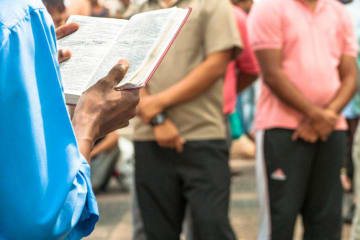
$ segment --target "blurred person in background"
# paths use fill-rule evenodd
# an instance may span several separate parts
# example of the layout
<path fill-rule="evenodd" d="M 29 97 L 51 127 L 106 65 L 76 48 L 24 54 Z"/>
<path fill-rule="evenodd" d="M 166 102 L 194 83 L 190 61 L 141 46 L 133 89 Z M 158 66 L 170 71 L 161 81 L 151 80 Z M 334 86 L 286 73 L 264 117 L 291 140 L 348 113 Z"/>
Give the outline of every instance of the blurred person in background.
<path fill-rule="evenodd" d="M 232 0 L 234 13 L 239 33 L 243 44 L 242 51 L 235 60 L 231 61 L 228 66 L 226 71 L 223 95 L 224 95 L 224 103 L 223 110 L 225 115 L 230 127 L 228 134 L 229 149 L 232 144 L 232 139 L 236 139 L 240 137 L 242 127 L 238 126 L 239 122 L 239 116 L 236 110 L 237 95 L 249 87 L 258 77 L 259 69 L 256 58 L 250 46 L 248 38 L 247 27 L 247 14 L 250 12 L 253 2 L 252 0 Z M 186 217 L 185 232 L 186 240 L 194 240 L 196 239 L 193 234 L 192 224 L 190 212 L 188 210 Z M 232 170 L 232 175 L 237 175 L 239 172 Z M 248 145 L 244 146 L 248 148 Z"/>
<path fill-rule="evenodd" d="M 253 0 L 233 0 L 233 9 L 241 39 L 243 43 L 243 51 L 237 58 L 228 65 L 225 79 L 224 92 L 224 97 L 225 97 L 223 110 L 230 123 L 231 136 L 234 140 L 238 138 L 244 133 L 244 127 L 241 121 L 239 113 L 237 109 L 238 102 L 237 94 L 241 93 L 245 90 L 249 88 L 258 77 L 259 68 L 254 54 L 249 44 L 247 29 L 247 15 L 249 12 L 253 3 Z M 250 151 L 251 149 L 248 144 L 244 144 L 240 147 L 245 147 L 246 149 L 241 151 L 249 153 L 246 155 L 251 155 Z"/>
<path fill-rule="evenodd" d="M 239 118 L 236 108 L 237 94 L 244 91 L 244 89 L 248 88 L 258 77 L 259 68 L 254 54 L 249 44 L 246 23 L 247 19 L 247 15 L 249 12 L 253 3 L 253 0 L 233 0 L 233 9 L 238 29 L 238 32 L 241 38 L 243 44 L 242 51 L 235 60 L 231 61 L 227 67 L 223 92 L 224 98 L 224 102 L 223 111 L 229 124 L 225 123 L 230 126 L 227 138 L 230 150 L 232 139 L 235 139 L 239 137 L 239 126 L 236 125 L 240 122 L 235 118 Z M 193 233 L 191 215 L 190 211 L 186 211 L 185 228 L 185 240 L 197 240 Z M 238 174 L 238 171 L 232 170 L 232 175 Z"/>
<path fill-rule="evenodd" d="M 131 3 L 131 1 L 129 0 L 105 0 L 104 3 L 104 4 L 109 11 L 109 16 L 115 18 L 124 18 L 124 14 L 129 7 Z"/>
<path fill-rule="evenodd" d="M 146 89 L 141 92 L 141 102 L 138 109 L 139 116 L 135 124 L 135 171 L 136 191 L 147 240 L 161 239 L 174 240 L 179 239 L 182 228 L 186 205 L 190 207 L 194 239 L 215 240 L 236 239 L 228 215 L 230 195 L 230 176 L 228 147 L 225 140 L 225 128 L 222 110 L 223 104 L 223 78 L 228 64 L 235 55 L 235 49 L 242 46 L 230 2 L 214 0 L 191 0 L 187 1 L 165 0 L 149 0 L 138 10 L 142 12 L 175 6 L 184 8 L 189 7 L 193 9 L 189 19 Z"/>
<path fill-rule="evenodd" d="M 116 163 L 118 162 L 120 155 L 120 151 L 118 145 L 118 140 L 119 136 L 117 132 L 115 131 L 96 141 L 94 147 L 90 153 L 91 163 L 91 180 L 93 189 L 96 194 L 101 191 L 106 191 L 107 187 L 112 176 L 115 170 Z"/>
<path fill-rule="evenodd" d="M 90 2 L 91 7 L 91 11 L 90 15 L 94 17 L 109 17 L 109 9 L 105 7 L 105 6 L 101 0 L 89 0 Z"/>
<path fill-rule="evenodd" d="M 140 12 L 143 7 L 151 0 L 130 0 L 130 3 L 126 10 L 123 14 L 123 18 L 129 19 L 127 18 L 129 18 L 135 14 Z"/>
<path fill-rule="evenodd" d="M 78 29 L 78 25 L 70 24 L 55 30 L 52 21 L 41 0 L 28 1 L 22 0 L 15 1 L 1 0 L 0 5 L 0 93 L 1 111 L 10 113 L 0 119 L 0 132 L 8 141 L 3 142 L 0 147 L 1 160 L 0 199 L 0 239 L 79 239 L 91 233 L 98 219 L 98 210 L 95 198 L 91 188 L 89 164 L 91 150 L 95 141 L 104 135 L 128 124 L 129 119 L 133 117 L 138 99 L 138 91 L 115 91 L 114 87 L 124 76 L 128 68 L 127 61 L 119 61 L 103 79 L 85 92 L 80 98 L 71 121 L 68 115 L 62 90 L 59 63 L 71 57 L 70 51 L 56 51 L 56 40 L 70 34 Z"/>
<path fill-rule="evenodd" d="M 69 16 L 71 15 L 75 15 L 90 16 L 91 14 L 91 4 L 90 0 L 63 0 L 65 1 L 65 5 L 68 11 Z"/>
<path fill-rule="evenodd" d="M 294 228 L 298 214 L 302 215 L 304 230 L 303 239 L 330 240 L 328 239 L 340 240 L 342 227 L 342 198 L 343 192 L 340 180 L 340 174 L 346 150 L 346 121 L 341 112 L 355 94 L 357 87 L 357 70 L 356 59 L 358 52 L 357 42 L 350 16 L 343 5 L 337 1 L 329 0 L 306 0 L 300 1 L 264 0 L 254 5 L 249 18 L 249 38 L 261 68 L 262 90 L 257 107 L 255 124 L 257 132 L 257 174 L 261 216 L 258 240 L 273 239 L 289 240 L 293 238 Z"/>
<path fill-rule="evenodd" d="M 66 7 L 64 3 L 64 0 L 43 0 L 43 2 L 51 16 L 53 20 L 55 27 L 60 27 L 58 26 L 64 25 L 68 17 L 68 13 Z"/>
<path fill-rule="evenodd" d="M 343 185 L 345 191 L 351 193 L 355 190 L 354 167 L 353 150 L 355 133 L 357 128 L 360 116 L 360 90 L 358 90 L 357 93 L 351 102 L 346 107 L 343 112 L 348 124 L 347 137 L 347 150 L 345 160 L 345 166 L 342 171 L 342 175 L 341 177 Z M 359 40 L 360 40 L 360 7 L 359 0 L 351 1 L 353 0 L 341 0 L 345 5 L 351 16 L 355 28 L 354 29 Z M 354 197 L 354 203 L 350 205 L 347 212 L 344 217 L 344 222 L 351 224 L 353 220 L 355 213 L 356 207 L 355 194 Z"/>
<path fill-rule="evenodd" d="M 353 188 L 355 192 L 355 201 L 356 205 L 355 210 L 355 216 L 353 224 L 352 239 L 355 240 L 360 240 L 360 207 L 359 203 L 360 195 L 360 152 L 360 129 L 359 124 L 355 133 L 353 145 L 353 158 L 355 170 L 354 168 L 354 184 Z M 360 0 L 355 0 L 353 1 L 347 1 L 346 7 L 350 14 L 353 21 L 354 26 L 357 39 L 360 45 Z M 358 114 L 360 107 L 360 95 L 359 90 L 350 105 L 352 111 L 355 116 Z M 357 63 L 358 69 L 360 69 L 360 51 L 358 52 Z M 360 75 L 358 75 L 358 84 L 360 81 Z"/>

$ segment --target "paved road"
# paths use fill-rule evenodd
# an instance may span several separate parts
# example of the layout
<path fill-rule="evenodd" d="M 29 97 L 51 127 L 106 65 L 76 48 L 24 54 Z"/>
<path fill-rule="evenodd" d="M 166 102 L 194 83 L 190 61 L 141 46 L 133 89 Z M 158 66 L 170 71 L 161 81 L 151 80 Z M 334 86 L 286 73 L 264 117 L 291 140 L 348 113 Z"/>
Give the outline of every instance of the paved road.
<path fill-rule="evenodd" d="M 256 189 L 254 165 L 254 161 L 248 160 L 232 160 L 231 166 L 235 169 L 240 170 L 241 174 L 238 176 L 233 177 L 231 211 L 231 217 L 233 226 L 239 240 L 255 240 L 257 235 L 257 226 L 258 222 L 257 211 L 258 207 Z M 131 240 L 131 225 L 130 198 L 128 194 L 121 194 L 114 185 L 107 194 L 102 194 L 97 197 L 101 215 L 101 219 L 97 225 L 96 229 L 88 239 L 89 240 Z M 345 226 L 343 240 L 349 239 L 349 228 Z M 300 235 L 301 229 L 298 225 L 297 229 L 296 240 L 301 240 Z"/>

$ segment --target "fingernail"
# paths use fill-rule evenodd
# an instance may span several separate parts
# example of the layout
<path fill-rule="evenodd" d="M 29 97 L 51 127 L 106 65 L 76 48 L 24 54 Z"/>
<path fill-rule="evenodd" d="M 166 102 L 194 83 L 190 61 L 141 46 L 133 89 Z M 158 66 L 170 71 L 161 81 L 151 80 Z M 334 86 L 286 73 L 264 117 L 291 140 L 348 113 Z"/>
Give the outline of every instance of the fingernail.
<path fill-rule="evenodd" d="M 127 60 L 123 59 L 121 59 L 118 61 L 118 65 L 119 63 L 124 69 L 128 68 L 129 65 Z"/>
<path fill-rule="evenodd" d="M 71 57 L 72 55 L 72 53 L 70 49 L 68 48 L 63 48 L 62 51 L 63 49 L 63 54 L 64 56 L 68 56 Z"/>

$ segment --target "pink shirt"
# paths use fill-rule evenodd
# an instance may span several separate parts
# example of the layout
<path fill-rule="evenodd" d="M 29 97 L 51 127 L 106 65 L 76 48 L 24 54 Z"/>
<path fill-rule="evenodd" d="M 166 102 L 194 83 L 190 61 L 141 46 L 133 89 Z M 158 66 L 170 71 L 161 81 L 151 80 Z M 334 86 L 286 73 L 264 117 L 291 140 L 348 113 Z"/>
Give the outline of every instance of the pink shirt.
<path fill-rule="evenodd" d="M 242 51 L 238 58 L 230 63 L 227 68 L 224 87 L 224 106 L 223 110 L 225 114 L 229 114 L 233 113 L 236 105 L 237 95 L 236 89 L 237 81 L 236 73 L 238 69 L 238 71 L 249 74 L 255 74 L 259 72 L 259 68 L 254 54 L 251 48 L 249 43 L 246 23 L 247 19 L 247 15 L 245 11 L 235 5 L 233 8 L 239 32 L 241 36 L 243 47 Z"/>
<path fill-rule="evenodd" d="M 335 0 L 320 0 L 314 13 L 300 0 L 265 0 L 254 5 L 248 20 L 249 37 L 251 45 L 254 51 L 264 49 L 281 49 L 283 54 L 282 66 L 289 79 L 302 93 L 308 99 L 318 106 L 323 106 L 329 103 L 336 93 L 340 86 L 340 81 L 337 68 L 342 55 L 357 56 L 357 43 L 350 18 L 344 6 Z M 255 128 L 260 130 L 278 127 L 292 129 L 296 128 L 303 117 L 299 112 L 289 107 L 277 98 L 266 85 L 262 82 L 261 96 L 258 102 L 255 120 Z M 338 130 L 347 129 L 345 120 L 342 116 L 337 125 Z"/>

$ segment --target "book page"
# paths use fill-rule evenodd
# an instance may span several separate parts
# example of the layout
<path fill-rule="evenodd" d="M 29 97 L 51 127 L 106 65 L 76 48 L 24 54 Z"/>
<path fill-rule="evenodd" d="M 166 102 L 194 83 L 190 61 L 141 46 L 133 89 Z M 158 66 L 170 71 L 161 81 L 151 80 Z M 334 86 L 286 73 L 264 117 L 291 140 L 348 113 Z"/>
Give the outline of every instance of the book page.
<path fill-rule="evenodd" d="M 72 15 L 67 22 L 74 22 L 79 24 L 80 26 L 79 30 L 72 34 L 58 41 L 58 48 L 69 48 L 72 53 L 71 59 L 61 64 L 60 67 L 65 94 L 81 95 L 88 85 L 93 76 L 98 68 L 99 64 L 109 51 L 114 44 L 122 28 L 126 25 L 128 21 L 124 20 L 105 18 L 100 18 Z M 111 67 L 106 70 L 111 70 Z"/>
<path fill-rule="evenodd" d="M 157 41 L 155 48 L 150 53 L 147 57 L 142 66 L 142 70 L 135 73 L 129 81 L 130 81 L 132 85 L 143 87 L 147 84 L 146 83 L 151 77 L 161 62 L 163 58 L 171 46 L 177 35 L 186 21 L 191 11 L 192 10 L 186 9 L 178 9 L 172 16 L 172 17 L 169 21 L 169 23 L 163 33 Z"/>
<path fill-rule="evenodd" d="M 138 72 L 143 70 L 142 67 L 155 49 L 159 43 L 163 34 L 170 22 L 171 18 L 175 13 L 177 8 L 172 8 L 170 9 L 158 10 L 135 15 L 131 18 L 129 22 L 122 30 L 115 44 L 105 58 L 92 81 L 92 84 L 99 79 L 105 76 L 111 67 L 117 63 L 121 58 L 125 58 L 129 63 L 129 69 L 125 77 L 118 86 L 119 87 L 130 84 L 133 88 L 144 86 L 140 83 L 132 81 L 133 78 Z M 144 81 L 146 80 L 142 79 L 140 80 Z"/>

